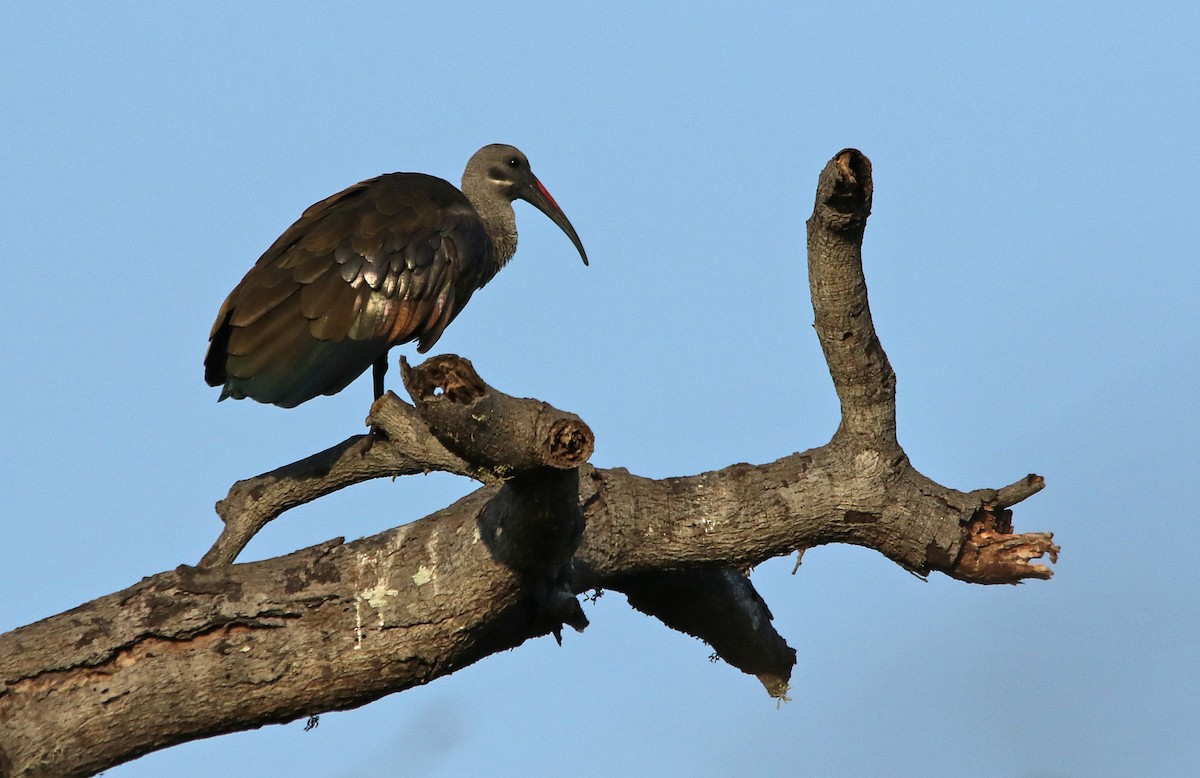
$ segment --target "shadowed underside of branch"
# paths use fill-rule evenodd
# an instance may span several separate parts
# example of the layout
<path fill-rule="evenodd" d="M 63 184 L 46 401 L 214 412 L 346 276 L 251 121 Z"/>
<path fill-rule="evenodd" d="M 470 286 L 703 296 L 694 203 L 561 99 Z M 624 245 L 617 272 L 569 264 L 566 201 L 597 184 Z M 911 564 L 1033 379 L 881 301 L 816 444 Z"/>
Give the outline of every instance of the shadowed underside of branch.
<path fill-rule="evenodd" d="M 371 407 L 371 431 L 269 473 L 237 483 L 216 507 L 226 527 L 198 567 L 184 566 L 0 637 L 0 775 L 84 775 L 179 742 L 355 706 L 435 679 L 539 635 L 587 626 L 575 595 L 598 588 L 622 591 L 636 608 L 709 643 L 719 657 L 760 680 L 772 696 L 784 697 L 796 655 L 774 628 L 770 611 L 743 571 L 773 557 L 836 541 L 870 547 L 917 574 L 941 573 L 972 583 L 1013 583 L 1052 575 L 1037 559 L 1058 554 L 1050 534 L 1013 534 L 1011 507 L 1043 487 L 1034 474 L 1001 488 L 962 492 L 934 483 L 914 469 L 896 440 L 895 376 L 871 322 L 860 247 L 873 196 L 870 162 L 850 148 L 835 156 L 821 174 L 808 231 L 809 274 L 816 329 L 841 402 L 842 422 L 829 444 L 761 465 L 740 464 L 693 476 L 655 480 L 589 466 L 593 437 L 583 420 L 538 401 L 509 397 L 488 386 L 465 359 L 446 355 L 402 371 L 412 405 L 388 393 Z M 479 490 L 425 519 L 349 544 L 339 539 L 262 563 L 232 564 L 253 535 L 288 509 L 361 481 L 434 470 L 463 474 L 484 483 Z"/>

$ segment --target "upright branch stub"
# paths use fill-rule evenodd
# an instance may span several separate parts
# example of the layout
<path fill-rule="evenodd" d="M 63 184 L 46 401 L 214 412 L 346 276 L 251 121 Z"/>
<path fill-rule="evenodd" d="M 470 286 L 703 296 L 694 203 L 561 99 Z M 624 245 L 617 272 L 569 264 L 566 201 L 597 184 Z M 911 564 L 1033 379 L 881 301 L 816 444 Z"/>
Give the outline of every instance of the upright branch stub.
<path fill-rule="evenodd" d="M 816 330 L 841 403 L 841 423 L 835 439 L 869 437 L 889 446 L 896 446 L 895 375 L 875 331 L 868 306 L 867 288 L 863 271 L 861 244 L 872 201 L 873 188 L 870 160 L 856 149 L 845 149 L 835 155 L 820 175 L 813 214 L 808 221 L 808 267 Z"/>
<path fill-rule="evenodd" d="M 405 386 L 420 414 L 429 424 L 433 435 L 449 450 L 500 478 L 505 478 L 515 473 L 542 467 L 561 469 L 575 468 L 587 461 L 594 449 L 594 434 L 579 417 L 536 400 L 514 398 L 490 387 L 480 378 L 469 361 L 455 355 L 439 355 L 413 368 L 402 357 L 401 370 Z"/>

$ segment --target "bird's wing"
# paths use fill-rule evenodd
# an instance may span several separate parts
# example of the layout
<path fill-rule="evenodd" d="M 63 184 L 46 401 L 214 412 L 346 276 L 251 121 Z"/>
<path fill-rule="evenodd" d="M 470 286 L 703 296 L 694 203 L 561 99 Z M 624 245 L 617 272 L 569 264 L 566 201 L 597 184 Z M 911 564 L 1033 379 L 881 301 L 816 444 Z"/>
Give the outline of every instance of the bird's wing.
<path fill-rule="evenodd" d="M 332 394 L 342 389 L 394 345 L 419 338 L 422 352 L 434 343 L 480 283 L 486 265 L 494 262 L 493 250 L 479 217 L 461 192 L 444 180 L 420 174 L 396 173 L 365 181 L 313 205 L 273 244 L 227 298 L 214 325 L 205 369 L 209 385 L 225 385 L 225 396 L 252 398 L 290 407 L 320 394 Z"/>

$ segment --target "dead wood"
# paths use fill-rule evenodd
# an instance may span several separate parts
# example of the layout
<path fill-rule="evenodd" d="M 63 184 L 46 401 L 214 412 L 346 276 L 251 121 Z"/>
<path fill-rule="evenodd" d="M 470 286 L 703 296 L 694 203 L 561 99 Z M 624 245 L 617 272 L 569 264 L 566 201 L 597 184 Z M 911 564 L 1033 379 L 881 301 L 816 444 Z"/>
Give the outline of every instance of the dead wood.
<path fill-rule="evenodd" d="M 438 678 L 537 636 L 587 625 L 575 595 L 591 590 L 621 590 L 636 608 L 709 643 L 719 657 L 761 681 L 773 697 L 784 697 L 796 655 L 772 626 L 770 610 L 743 572 L 770 558 L 837 541 L 870 547 L 919 576 L 938 572 L 972 583 L 1016 583 L 1053 574 L 1036 559 L 1058 553 L 1049 533 L 1015 534 L 1011 508 L 1044 486 L 1033 474 L 1006 486 L 964 492 L 937 484 L 916 471 L 896 439 L 895 377 L 871 320 L 860 247 L 872 200 L 871 164 L 859 151 L 838 152 L 821 173 L 808 230 L 808 263 L 816 329 L 841 403 L 842 422 L 830 443 L 765 464 L 737 464 L 709 473 L 657 480 L 589 466 L 593 435 L 580 418 L 539 401 L 509 397 L 488 386 L 465 359 L 445 355 L 402 370 L 412 406 L 388 392 L 370 410 L 371 432 L 234 486 L 217 507 L 225 529 L 197 567 L 183 566 L 0 637 L 0 775 L 85 775 L 179 742 L 357 706 Z M 254 533 L 289 509 L 358 482 L 434 470 L 470 476 L 484 484 L 477 492 L 417 522 L 348 544 L 338 540 L 262 562 L 232 564 Z"/>

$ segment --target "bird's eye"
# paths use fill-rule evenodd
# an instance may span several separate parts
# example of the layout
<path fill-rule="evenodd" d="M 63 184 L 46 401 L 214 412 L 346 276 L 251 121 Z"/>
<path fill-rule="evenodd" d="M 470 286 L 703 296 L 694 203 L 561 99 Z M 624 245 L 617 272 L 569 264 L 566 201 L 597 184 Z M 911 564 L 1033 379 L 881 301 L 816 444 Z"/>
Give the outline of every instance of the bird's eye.
<path fill-rule="evenodd" d="M 509 159 L 507 163 L 509 167 L 514 169 L 519 167 L 519 160 L 514 157 Z"/>

